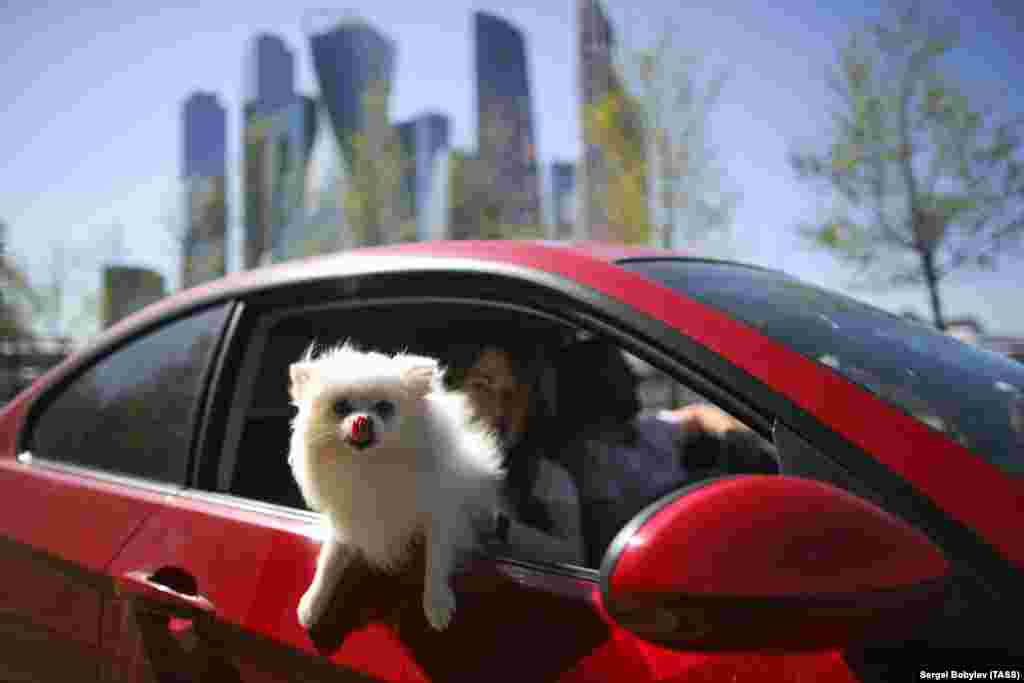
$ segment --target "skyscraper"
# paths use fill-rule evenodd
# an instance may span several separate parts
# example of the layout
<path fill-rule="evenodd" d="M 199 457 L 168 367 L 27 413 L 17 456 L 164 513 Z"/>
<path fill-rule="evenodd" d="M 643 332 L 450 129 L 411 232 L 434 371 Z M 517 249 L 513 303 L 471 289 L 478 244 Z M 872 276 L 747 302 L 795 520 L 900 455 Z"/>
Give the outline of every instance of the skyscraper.
<path fill-rule="evenodd" d="M 253 107 L 247 107 L 244 145 L 245 176 L 244 181 L 246 235 L 244 257 L 246 267 L 254 267 L 261 264 L 281 260 L 286 250 L 286 242 L 301 233 L 309 205 L 309 166 L 317 130 L 317 101 L 307 96 L 295 96 L 291 103 L 268 115 L 258 115 Z"/>
<path fill-rule="evenodd" d="M 308 202 L 308 167 L 317 130 L 318 112 L 317 102 L 312 98 L 296 94 L 294 86 L 295 59 L 291 51 L 278 36 L 263 34 L 253 40 L 247 64 L 247 90 L 243 110 L 243 183 L 245 232 L 243 261 L 246 268 L 283 259 L 287 250 L 287 242 L 302 233 Z"/>
<path fill-rule="evenodd" d="M 498 220 L 502 225 L 541 225 L 541 212 L 538 163 L 525 44 L 522 32 L 505 20 L 485 12 L 476 12 L 474 16 L 475 58 L 477 84 L 478 156 L 491 167 L 495 194 L 500 200 Z"/>
<path fill-rule="evenodd" d="M 360 19 L 348 16 L 325 31 L 311 33 L 309 38 L 314 67 L 320 87 L 323 103 L 328 113 L 341 155 L 344 175 L 346 224 L 356 245 L 367 245 L 397 242 L 400 237 L 398 226 L 399 166 L 397 134 L 388 119 L 388 106 L 395 65 L 396 47 L 393 41 Z"/>
<path fill-rule="evenodd" d="M 182 114 L 183 132 L 182 189 L 184 197 L 181 286 L 185 288 L 223 276 L 226 271 L 227 204 L 226 199 L 226 114 L 214 93 L 196 92 L 185 101 Z"/>
<path fill-rule="evenodd" d="M 256 268 L 269 250 L 272 240 L 272 194 L 273 180 L 271 151 L 272 141 L 273 117 L 259 114 L 254 103 L 246 103 L 243 110 L 242 171 L 242 189 L 244 214 L 243 268 Z"/>
<path fill-rule="evenodd" d="M 207 92 L 194 92 L 185 102 L 182 115 L 183 127 L 183 149 L 182 168 L 184 177 L 201 176 L 224 176 L 226 169 L 226 112 L 219 102 L 216 94 Z"/>
<path fill-rule="evenodd" d="M 271 114 L 291 104 L 295 96 L 295 60 L 292 52 L 280 37 L 268 34 L 260 34 L 251 43 L 246 68 L 246 88 L 244 99 L 257 114 Z"/>
<path fill-rule="evenodd" d="M 317 101 L 307 96 L 296 96 L 290 105 L 283 108 L 273 116 L 271 125 L 267 132 L 269 158 L 267 162 L 269 167 L 271 224 L 268 248 L 271 253 L 271 260 L 276 261 L 283 259 L 287 241 L 298 238 L 307 214 L 307 190 L 308 170 L 311 154 L 317 131 Z"/>
<path fill-rule="evenodd" d="M 396 50 L 394 42 L 362 20 L 347 17 L 330 29 L 310 36 L 310 44 L 314 68 L 324 102 L 346 162 L 352 163 L 352 133 L 367 131 L 369 117 L 387 113 L 387 105 L 394 73 Z M 383 103 L 379 102 L 368 103 L 369 98 L 383 99 Z"/>
<path fill-rule="evenodd" d="M 306 192 L 306 217 L 300 231 L 290 230 L 285 245 L 284 259 L 328 253 L 354 246 L 351 233 L 346 223 L 343 208 L 345 185 L 345 168 L 330 119 L 322 100 L 318 100 L 316 134 L 307 169 Z"/>
<path fill-rule="evenodd" d="M 550 191 L 552 209 L 553 239 L 568 240 L 573 238 L 576 208 L 576 172 L 575 165 L 569 162 L 555 162 L 551 164 Z"/>
<path fill-rule="evenodd" d="M 400 190 L 400 220 L 414 222 L 416 240 L 427 240 L 445 233 L 447 201 L 438 201 L 437 195 L 443 192 L 446 185 L 443 180 L 447 172 L 446 156 L 449 150 L 450 138 L 450 121 L 447 116 L 437 113 L 429 113 L 396 125 L 401 150 L 402 174 Z"/>
<path fill-rule="evenodd" d="M 594 226 L 606 226 L 608 219 L 606 206 L 601 198 L 603 186 L 607 185 L 607 171 L 603 154 L 586 125 L 587 108 L 596 106 L 613 87 L 612 51 L 614 42 L 612 27 L 598 0 L 579 0 L 578 10 L 579 57 L 581 100 L 581 118 L 583 134 L 583 160 L 579 181 L 579 212 L 577 224 L 577 237 L 590 238 Z"/>
<path fill-rule="evenodd" d="M 640 107 L 626 91 L 613 63 L 614 37 L 613 27 L 598 0 L 578 0 L 578 32 L 581 129 L 583 133 L 583 153 L 578 175 L 578 212 L 574 234 L 579 238 L 624 242 L 646 242 L 649 238 L 649 217 L 644 129 Z M 611 116 L 597 116 L 602 110 Z"/>

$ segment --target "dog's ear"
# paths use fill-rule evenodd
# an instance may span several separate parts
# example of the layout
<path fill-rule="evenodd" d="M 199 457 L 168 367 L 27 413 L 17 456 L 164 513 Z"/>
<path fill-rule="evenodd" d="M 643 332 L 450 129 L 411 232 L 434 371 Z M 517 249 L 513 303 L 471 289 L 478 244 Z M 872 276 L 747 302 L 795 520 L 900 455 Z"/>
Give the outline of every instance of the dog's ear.
<path fill-rule="evenodd" d="M 436 360 L 424 357 L 408 356 L 403 359 L 406 363 L 406 367 L 402 374 L 402 382 L 408 392 L 413 396 L 419 398 L 426 396 L 438 384 L 440 377 L 438 364 Z"/>
<path fill-rule="evenodd" d="M 314 366 L 312 362 L 306 361 L 301 361 L 289 365 L 289 372 L 290 378 L 289 393 L 294 403 L 298 404 L 305 398 L 314 372 Z"/>

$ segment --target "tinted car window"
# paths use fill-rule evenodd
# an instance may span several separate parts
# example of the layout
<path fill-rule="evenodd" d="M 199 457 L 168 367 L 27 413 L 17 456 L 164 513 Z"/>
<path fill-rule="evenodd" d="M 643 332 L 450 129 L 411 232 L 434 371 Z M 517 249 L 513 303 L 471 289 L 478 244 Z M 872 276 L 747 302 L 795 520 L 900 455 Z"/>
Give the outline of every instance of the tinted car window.
<path fill-rule="evenodd" d="M 664 259 L 623 261 L 624 268 L 637 272 L 758 328 L 761 332 L 815 361 L 828 366 L 932 428 L 944 432 L 1005 471 L 1019 475 L 1024 473 L 1024 366 L 1003 355 L 967 344 L 925 325 L 901 318 L 860 302 L 806 284 L 783 273 L 723 263 Z"/>
<path fill-rule="evenodd" d="M 227 315 L 227 306 L 221 306 L 176 321 L 136 339 L 109 355 L 64 387 L 53 401 L 46 404 L 33 429 L 31 448 L 36 457 L 172 483 L 184 483 L 191 439 L 194 407 L 201 388 L 202 375 Z"/>

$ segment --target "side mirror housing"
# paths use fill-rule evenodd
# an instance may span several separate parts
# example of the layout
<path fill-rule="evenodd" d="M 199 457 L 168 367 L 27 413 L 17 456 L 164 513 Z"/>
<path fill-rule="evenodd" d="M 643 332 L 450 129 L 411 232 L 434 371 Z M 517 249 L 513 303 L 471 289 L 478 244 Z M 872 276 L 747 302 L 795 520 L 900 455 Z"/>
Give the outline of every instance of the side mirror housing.
<path fill-rule="evenodd" d="M 676 649 L 716 651 L 803 651 L 846 647 L 887 634 L 906 635 L 944 599 L 951 567 L 939 549 L 922 533 L 871 503 L 828 484 L 796 477 L 772 475 L 740 475 L 704 481 L 667 495 L 646 508 L 616 536 L 601 566 L 601 590 L 604 608 L 617 623 L 650 641 Z"/>

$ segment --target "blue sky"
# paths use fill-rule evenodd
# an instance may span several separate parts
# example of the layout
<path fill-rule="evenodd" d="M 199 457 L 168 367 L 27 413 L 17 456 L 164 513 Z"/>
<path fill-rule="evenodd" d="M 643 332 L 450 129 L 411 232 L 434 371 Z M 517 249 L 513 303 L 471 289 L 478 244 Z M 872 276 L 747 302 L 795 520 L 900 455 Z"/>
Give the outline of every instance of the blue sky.
<path fill-rule="evenodd" d="M 181 156 L 180 105 L 196 89 L 217 91 L 229 114 L 229 169 L 237 168 L 238 128 L 244 58 L 251 37 L 262 30 L 282 35 L 296 53 L 300 91 L 316 92 L 303 25 L 305 10 L 327 3 L 179 3 L 172 9 L 145 2 L 116 0 L 105 8 L 84 10 L 69 2 L 35 8 L 19 2 L 0 8 L 0 80 L 9 95 L 0 116 L 0 218 L 9 224 L 12 253 L 35 281 L 44 281 L 50 243 L 95 245 L 115 221 L 124 227 L 119 261 L 158 268 L 176 283 L 177 258 L 160 220 L 177 198 L 176 182 Z M 821 215 L 829 203 L 794 177 L 786 158 L 795 145 L 823 145 L 830 124 L 824 75 L 853 24 L 879 15 L 878 3 L 781 0 L 768 7 L 753 0 L 721 0 L 714 9 L 688 7 L 672 10 L 685 38 L 714 63 L 731 66 L 734 74 L 712 119 L 711 140 L 732 183 L 742 192 L 733 241 L 734 255 L 858 297 L 894 311 L 929 312 L 923 289 L 882 293 L 845 289 L 850 277 L 830 257 L 798 246 L 792 227 Z M 521 26 L 527 36 L 539 151 L 543 161 L 578 157 L 575 0 L 491 4 L 478 2 L 408 3 L 403 0 L 378 0 L 358 12 L 397 41 L 400 53 L 391 113 L 399 119 L 427 110 L 440 110 L 454 117 L 456 143 L 470 147 L 475 136 L 471 12 L 479 8 L 494 12 Z M 929 0 L 929 7 L 959 14 L 964 39 L 950 66 L 969 82 L 1012 83 L 1018 81 L 1024 42 L 1024 11 L 1004 0 L 958 12 L 951 0 Z M 1024 288 L 1024 260 L 991 274 L 954 277 L 943 289 L 946 316 L 974 314 L 993 332 L 1024 334 L 1024 308 L 1014 296 Z M 607 4 L 620 33 L 639 46 L 667 10 L 664 3 L 648 0 L 630 4 L 618 0 Z M 237 269 L 240 235 L 238 202 L 231 208 L 229 269 Z M 1024 95 L 1011 89 L 1011 106 L 1024 113 Z M 98 282 L 97 273 L 83 273 L 85 288 Z M 237 192 L 237 173 L 230 182 Z"/>

